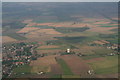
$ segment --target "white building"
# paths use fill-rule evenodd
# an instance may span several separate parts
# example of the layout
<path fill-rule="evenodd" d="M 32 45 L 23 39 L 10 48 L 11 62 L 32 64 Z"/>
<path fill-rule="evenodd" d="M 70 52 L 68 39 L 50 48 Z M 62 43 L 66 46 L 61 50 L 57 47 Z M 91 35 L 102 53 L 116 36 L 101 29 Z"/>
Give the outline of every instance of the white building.
<path fill-rule="evenodd" d="M 70 49 L 68 47 L 67 52 L 68 53 L 70 53 Z"/>

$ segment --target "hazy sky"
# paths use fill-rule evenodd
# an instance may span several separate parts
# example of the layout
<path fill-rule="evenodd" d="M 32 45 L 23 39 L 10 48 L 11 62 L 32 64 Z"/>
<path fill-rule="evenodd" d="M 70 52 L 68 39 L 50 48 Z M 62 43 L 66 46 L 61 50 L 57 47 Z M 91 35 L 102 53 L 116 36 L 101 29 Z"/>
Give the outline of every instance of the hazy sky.
<path fill-rule="evenodd" d="M 120 0 L 0 0 L 3 2 L 118 2 Z"/>

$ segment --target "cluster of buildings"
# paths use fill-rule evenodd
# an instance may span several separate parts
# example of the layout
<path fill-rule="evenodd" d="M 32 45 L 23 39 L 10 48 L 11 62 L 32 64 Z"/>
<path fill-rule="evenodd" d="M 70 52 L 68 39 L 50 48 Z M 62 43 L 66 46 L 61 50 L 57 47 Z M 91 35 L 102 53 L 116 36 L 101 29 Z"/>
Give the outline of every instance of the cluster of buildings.
<path fill-rule="evenodd" d="M 37 51 L 35 51 L 35 48 L 37 48 L 37 45 L 30 44 L 26 44 L 23 42 L 19 42 L 21 43 L 17 43 L 5 45 L 2 47 L 3 53 L 2 51 L 3 55 L 2 63 L 3 73 L 3 77 L 11 76 L 13 72 L 13 70 L 14 68 L 19 66 L 20 65 L 29 64 L 31 60 L 38 57 L 37 55 L 36 57 Z"/>

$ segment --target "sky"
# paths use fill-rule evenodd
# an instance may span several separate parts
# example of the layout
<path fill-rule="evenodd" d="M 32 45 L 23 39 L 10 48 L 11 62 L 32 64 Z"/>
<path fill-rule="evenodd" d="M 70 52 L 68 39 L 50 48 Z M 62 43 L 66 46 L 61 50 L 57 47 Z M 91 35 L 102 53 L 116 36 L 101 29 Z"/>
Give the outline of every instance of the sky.
<path fill-rule="evenodd" d="M 120 0 L 0 0 L 3 2 L 118 2 Z"/>

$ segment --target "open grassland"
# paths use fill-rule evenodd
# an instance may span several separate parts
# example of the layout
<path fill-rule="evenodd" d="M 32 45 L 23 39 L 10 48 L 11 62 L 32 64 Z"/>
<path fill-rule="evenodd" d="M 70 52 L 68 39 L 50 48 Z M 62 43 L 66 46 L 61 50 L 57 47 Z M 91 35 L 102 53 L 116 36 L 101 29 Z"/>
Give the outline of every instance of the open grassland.
<path fill-rule="evenodd" d="M 94 71 L 95 71 L 95 74 L 107 74 L 118 73 L 118 56 L 109 56 L 102 58 L 105 60 L 97 60 L 93 62 L 89 63 Z"/>

